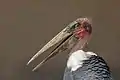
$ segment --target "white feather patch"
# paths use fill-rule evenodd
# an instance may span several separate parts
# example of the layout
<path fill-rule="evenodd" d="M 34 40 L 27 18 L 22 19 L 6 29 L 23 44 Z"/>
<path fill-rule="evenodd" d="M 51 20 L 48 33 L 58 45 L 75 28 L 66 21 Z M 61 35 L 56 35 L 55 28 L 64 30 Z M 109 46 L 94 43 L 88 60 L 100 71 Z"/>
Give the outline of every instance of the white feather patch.
<path fill-rule="evenodd" d="M 75 71 L 76 70 L 80 67 L 82 67 L 83 61 L 84 60 L 90 59 L 88 57 L 92 55 L 96 55 L 97 56 L 95 53 L 91 52 L 84 52 L 83 50 L 79 50 L 74 52 L 70 55 L 70 56 L 67 63 L 67 67 L 71 69 L 71 71 Z"/>

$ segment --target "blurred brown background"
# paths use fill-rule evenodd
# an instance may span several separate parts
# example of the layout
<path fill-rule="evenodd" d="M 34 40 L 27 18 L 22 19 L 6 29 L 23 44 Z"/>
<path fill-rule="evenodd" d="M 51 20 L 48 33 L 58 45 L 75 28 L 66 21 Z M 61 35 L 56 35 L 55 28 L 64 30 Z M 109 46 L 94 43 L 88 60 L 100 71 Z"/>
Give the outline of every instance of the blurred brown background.
<path fill-rule="evenodd" d="M 62 80 L 62 78 L 66 64 L 67 57 L 66 56 L 65 52 L 60 54 L 55 58 L 50 61 L 46 64 L 41 67 L 37 72 L 33 72 L 31 71 L 33 66 L 40 61 L 34 61 L 35 64 L 33 65 L 33 63 L 28 66 L 26 66 L 26 64 L 31 57 L 44 45 L 54 36 L 60 31 L 67 25 L 81 16 L 86 16 L 92 18 L 93 24 L 93 36 L 91 41 L 89 45 L 90 50 L 97 53 L 105 59 L 110 67 L 114 78 L 116 79 L 114 80 L 119 80 L 120 78 L 119 73 L 120 75 L 120 57 L 119 59 L 120 53 L 120 1 L 118 0 L 1 0 L 0 3 L 0 80 Z"/>

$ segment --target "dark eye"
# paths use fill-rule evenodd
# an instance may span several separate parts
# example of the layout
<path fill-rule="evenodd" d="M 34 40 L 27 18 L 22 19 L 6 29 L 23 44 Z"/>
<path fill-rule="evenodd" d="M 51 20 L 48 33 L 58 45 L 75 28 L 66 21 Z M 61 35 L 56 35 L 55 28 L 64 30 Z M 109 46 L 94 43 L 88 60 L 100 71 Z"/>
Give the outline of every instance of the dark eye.
<path fill-rule="evenodd" d="M 68 28 L 68 32 L 73 32 L 78 26 L 79 28 L 80 23 L 77 23 Z"/>
<path fill-rule="evenodd" d="M 78 28 L 76 27 L 79 27 L 80 23 L 78 23 L 74 25 L 73 24 L 72 29 Z"/>

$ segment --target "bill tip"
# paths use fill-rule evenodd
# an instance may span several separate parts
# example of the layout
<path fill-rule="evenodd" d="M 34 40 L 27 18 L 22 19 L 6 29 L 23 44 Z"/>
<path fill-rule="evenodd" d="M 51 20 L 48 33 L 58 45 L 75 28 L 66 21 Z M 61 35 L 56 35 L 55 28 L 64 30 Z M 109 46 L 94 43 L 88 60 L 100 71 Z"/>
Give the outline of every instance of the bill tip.
<path fill-rule="evenodd" d="M 36 67 L 32 70 L 33 72 L 37 70 L 37 67 Z"/>
<path fill-rule="evenodd" d="M 25 65 L 29 65 L 29 61 L 28 63 Z"/>
<path fill-rule="evenodd" d="M 27 65 L 28 65 L 34 60 L 32 59 L 28 61 Z"/>

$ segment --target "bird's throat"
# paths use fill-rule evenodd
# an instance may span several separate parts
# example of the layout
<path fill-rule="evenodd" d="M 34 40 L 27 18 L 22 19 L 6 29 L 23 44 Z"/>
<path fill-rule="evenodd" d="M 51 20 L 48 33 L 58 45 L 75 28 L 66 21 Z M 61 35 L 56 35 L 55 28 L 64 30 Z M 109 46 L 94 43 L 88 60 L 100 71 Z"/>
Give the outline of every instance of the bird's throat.
<path fill-rule="evenodd" d="M 70 52 L 70 54 L 78 50 L 83 50 L 85 48 L 88 43 L 90 36 L 91 35 L 87 35 L 83 38 L 78 40 L 79 41 L 75 44 Z"/>

